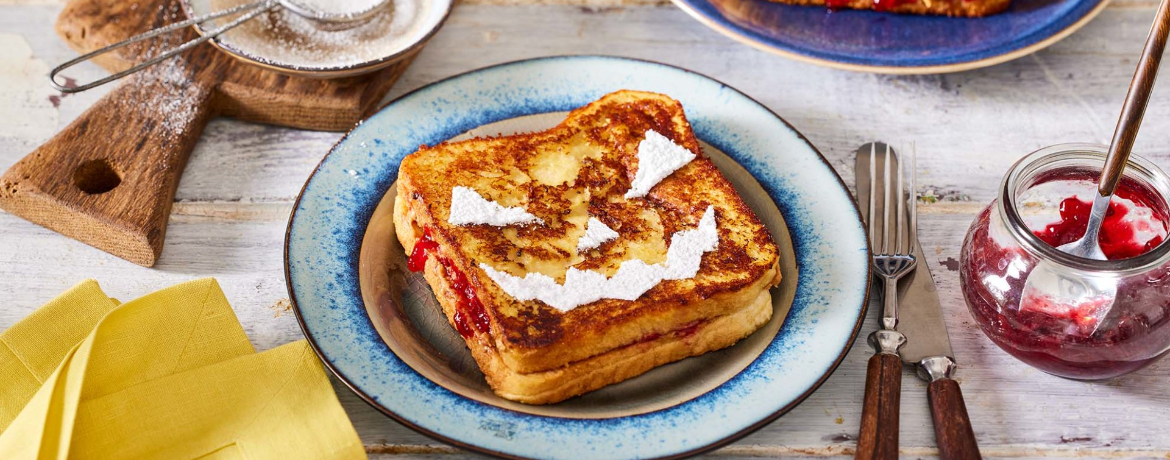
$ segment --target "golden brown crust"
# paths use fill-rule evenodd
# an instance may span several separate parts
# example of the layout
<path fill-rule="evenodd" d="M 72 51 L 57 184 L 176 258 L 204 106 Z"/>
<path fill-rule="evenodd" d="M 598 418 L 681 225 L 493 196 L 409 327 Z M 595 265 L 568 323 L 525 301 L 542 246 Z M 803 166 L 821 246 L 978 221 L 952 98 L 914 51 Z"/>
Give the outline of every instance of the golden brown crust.
<path fill-rule="evenodd" d="M 897 5 L 883 11 L 900 14 L 939 15 L 957 17 L 981 17 L 1002 12 L 1010 6 L 1011 0 L 913 0 L 903 3 L 899 0 L 894 0 Z M 850 0 L 846 2 L 834 2 L 834 8 L 865 9 L 875 9 L 875 0 Z M 769 0 L 774 2 L 797 5 L 826 6 L 826 0 Z"/>
<path fill-rule="evenodd" d="M 528 374 L 514 373 L 492 349 L 484 349 L 476 358 L 495 392 L 505 398 L 531 404 L 550 404 L 638 376 L 658 366 L 731 346 L 756 331 L 770 320 L 773 311 L 769 291 L 765 290 L 750 304 L 732 313 L 714 318 L 657 338 L 629 345 L 556 369 Z"/>
<path fill-rule="evenodd" d="M 467 343 L 493 349 L 502 363 L 517 373 L 531 373 L 556 369 L 639 341 L 648 335 L 667 334 L 685 324 L 707 320 L 738 311 L 780 280 L 777 250 L 766 229 L 710 161 L 704 157 L 678 102 L 659 94 L 620 91 L 572 112 L 562 124 L 544 132 L 497 138 L 484 138 L 423 148 L 404 159 L 399 174 L 395 219 L 400 241 L 409 252 L 424 228 L 431 228 L 441 256 L 466 275 L 490 317 L 490 331 L 482 331 Z M 635 301 L 602 300 L 563 313 L 537 301 L 519 302 L 499 289 L 478 267 L 481 262 L 517 275 L 538 270 L 557 278 L 569 265 L 610 274 L 625 259 L 663 257 L 670 233 L 695 226 L 707 205 L 715 206 L 720 235 L 718 250 L 706 254 L 695 279 L 662 282 Z M 622 200 L 637 167 L 636 146 L 651 128 L 701 156 L 657 185 L 645 199 Z M 498 227 L 479 225 L 457 227 L 447 224 L 451 190 L 455 185 L 468 186 L 506 206 L 520 206 L 545 221 L 545 225 Z M 575 240 L 582 231 L 583 216 L 595 216 L 620 233 L 620 238 L 586 254 L 576 255 Z M 575 160 L 545 168 L 549 161 Z M 559 177 L 576 166 L 575 174 Z"/>
<path fill-rule="evenodd" d="M 770 291 L 766 289 L 758 292 L 757 297 L 734 312 L 683 326 L 666 334 L 624 346 L 553 369 L 529 373 L 521 373 L 511 369 L 483 333 L 465 340 L 473 356 L 494 392 L 504 398 L 529 404 L 551 404 L 638 376 L 658 366 L 727 347 L 750 335 L 769 321 L 773 312 Z M 440 263 L 433 258 L 428 261 L 423 273 L 428 282 L 432 286 L 448 320 L 454 326 L 453 318 L 457 296 L 452 289 Z"/>

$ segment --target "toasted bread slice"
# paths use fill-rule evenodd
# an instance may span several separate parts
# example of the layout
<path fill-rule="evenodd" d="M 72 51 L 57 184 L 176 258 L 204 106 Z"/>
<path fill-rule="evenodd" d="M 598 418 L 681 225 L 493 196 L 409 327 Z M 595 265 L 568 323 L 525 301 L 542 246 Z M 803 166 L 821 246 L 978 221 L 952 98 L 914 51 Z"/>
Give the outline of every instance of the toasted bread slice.
<path fill-rule="evenodd" d="M 572 112 L 562 124 L 543 132 L 426 146 L 404 159 L 399 172 L 395 217 L 396 233 L 409 254 L 425 233 L 437 245 L 426 259 L 424 273 L 451 323 L 461 332 L 496 392 L 507 398 L 533 403 L 553 402 L 631 377 L 660 364 L 728 346 L 766 323 L 771 313 L 769 289 L 780 281 L 777 249 L 765 227 L 702 152 L 678 101 L 658 94 L 620 90 Z M 604 299 L 563 312 L 537 300 L 521 302 L 505 292 L 480 268 L 480 263 L 521 278 L 532 271 L 563 281 L 569 266 L 612 276 L 624 261 L 637 258 L 650 265 L 664 261 L 672 233 L 695 227 L 709 205 L 715 209 L 719 239 L 717 249 L 704 254 L 695 278 L 663 281 L 633 301 Z M 638 166 L 638 145 L 652 129 L 699 156 L 655 185 L 644 198 L 625 199 Z M 541 220 L 541 224 L 504 226 L 449 224 L 452 191 L 455 186 L 467 187 L 504 206 L 521 207 Z M 620 235 L 595 249 L 579 252 L 576 246 L 590 216 L 599 219 Z M 768 315 L 748 314 L 762 302 Z M 626 355 L 634 346 L 651 350 Z"/>
<path fill-rule="evenodd" d="M 981 17 L 1002 12 L 1010 6 L 1011 0 L 861 0 L 769 0 L 776 2 L 797 5 L 806 5 L 828 7 L 844 9 L 867 9 L 902 14 L 937 15 L 956 17 Z"/>

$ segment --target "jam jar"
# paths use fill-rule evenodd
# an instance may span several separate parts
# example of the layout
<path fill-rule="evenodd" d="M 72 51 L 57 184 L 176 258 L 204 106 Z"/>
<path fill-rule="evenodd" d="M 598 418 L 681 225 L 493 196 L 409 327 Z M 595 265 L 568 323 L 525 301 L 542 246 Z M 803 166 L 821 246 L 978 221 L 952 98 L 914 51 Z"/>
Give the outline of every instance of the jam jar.
<path fill-rule="evenodd" d="M 1126 374 L 1152 363 L 1170 350 L 1170 245 L 1162 244 L 1170 224 L 1170 178 L 1149 161 L 1132 154 L 1103 223 L 1098 240 L 1108 260 L 1090 260 L 1066 254 L 1055 247 L 1079 239 L 1083 234 L 1107 147 L 1088 144 L 1063 144 L 1042 149 L 1022 158 L 1009 170 L 1000 185 L 997 199 L 981 211 L 970 227 L 962 247 L 960 269 L 962 291 L 972 315 L 987 336 L 1009 354 L 1047 373 L 1074 379 L 1104 379 Z M 1071 287 L 1091 287 L 1097 296 L 1049 296 L 1036 293 L 1067 292 Z"/>

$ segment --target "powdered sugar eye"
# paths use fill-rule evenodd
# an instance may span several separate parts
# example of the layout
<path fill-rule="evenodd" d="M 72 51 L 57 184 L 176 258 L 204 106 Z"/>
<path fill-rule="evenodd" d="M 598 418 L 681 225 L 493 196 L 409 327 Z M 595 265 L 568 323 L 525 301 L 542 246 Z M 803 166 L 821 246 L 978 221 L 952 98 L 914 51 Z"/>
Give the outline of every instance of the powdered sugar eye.
<path fill-rule="evenodd" d="M 581 252 L 596 248 L 606 242 L 610 241 L 619 237 L 619 234 L 611 228 L 596 218 L 590 217 L 587 222 L 585 232 L 578 241 L 577 247 L 577 251 Z"/>
<path fill-rule="evenodd" d="M 453 225 L 470 225 L 483 224 L 495 226 L 503 226 L 519 224 L 543 224 L 543 221 L 520 207 L 505 207 L 493 201 L 486 199 L 473 189 L 467 187 L 457 186 L 452 189 L 451 206 L 449 212 L 448 222 Z"/>
<path fill-rule="evenodd" d="M 696 158 L 695 154 L 659 133 L 649 129 L 645 134 L 645 138 L 639 143 L 637 155 L 638 159 L 638 166 L 630 189 L 625 195 L 626 199 L 642 197 L 649 193 L 652 188 L 664 179 Z"/>

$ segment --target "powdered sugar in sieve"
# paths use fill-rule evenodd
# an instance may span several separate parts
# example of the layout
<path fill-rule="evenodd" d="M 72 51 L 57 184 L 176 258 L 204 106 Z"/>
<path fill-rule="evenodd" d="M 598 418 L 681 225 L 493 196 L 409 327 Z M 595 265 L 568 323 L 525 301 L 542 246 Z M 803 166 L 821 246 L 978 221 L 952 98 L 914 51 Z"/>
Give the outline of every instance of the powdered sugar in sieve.
<path fill-rule="evenodd" d="M 229 51 L 260 62 L 282 68 L 307 71 L 344 69 L 358 67 L 401 53 L 425 39 L 441 23 L 450 7 L 450 0 L 389 0 L 389 4 L 368 19 L 344 28 L 333 27 L 299 15 L 286 9 L 272 10 L 217 37 L 217 44 Z M 297 0 L 322 11 L 359 11 L 364 5 L 381 3 L 376 0 Z M 193 14 L 231 8 L 254 0 L 187 0 Z M 213 24 L 208 29 L 219 25 Z"/>

